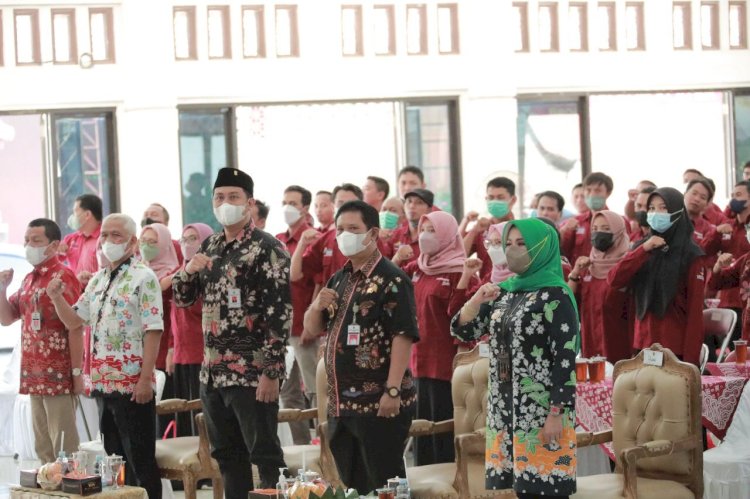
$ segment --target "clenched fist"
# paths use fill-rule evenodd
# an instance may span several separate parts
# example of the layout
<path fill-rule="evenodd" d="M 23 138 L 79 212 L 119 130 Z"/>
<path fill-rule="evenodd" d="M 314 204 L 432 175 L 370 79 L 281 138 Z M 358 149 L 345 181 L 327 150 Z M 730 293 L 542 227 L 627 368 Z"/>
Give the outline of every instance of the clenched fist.
<path fill-rule="evenodd" d="M 572 231 L 577 229 L 579 224 L 578 225 L 578 220 L 574 217 L 570 218 L 569 218 L 561 228 L 561 231 L 566 232 Z"/>
<path fill-rule="evenodd" d="M 12 281 L 14 273 L 13 269 L 6 270 L 0 271 L 0 291 L 4 292 L 8 288 Z"/>
<path fill-rule="evenodd" d="M 479 271 L 484 263 L 480 259 L 474 258 L 469 258 L 464 261 L 463 267 L 463 275 L 472 275 Z"/>
<path fill-rule="evenodd" d="M 206 255 L 201 253 L 197 253 L 188 263 L 185 269 L 188 274 L 194 274 L 201 271 L 206 268 L 211 269 L 212 265 L 212 258 Z"/>
<path fill-rule="evenodd" d="M 53 278 L 49 283 L 46 291 L 49 297 L 53 300 L 62 296 L 64 291 L 64 284 L 61 279 L 57 278 Z"/>
<path fill-rule="evenodd" d="M 335 290 L 328 288 L 322 288 L 318 294 L 315 300 L 312 304 L 311 307 L 318 312 L 322 312 L 328 309 L 331 305 L 335 303 L 338 298 L 338 294 Z"/>
<path fill-rule="evenodd" d="M 411 246 L 407 244 L 400 246 L 398 250 L 394 256 L 393 261 L 397 264 L 410 259 L 414 256 L 414 252 Z"/>
<path fill-rule="evenodd" d="M 661 248 L 666 245 L 666 241 L 662 237 L 658 236 L 651 236 L 643 245 L 645 251 L 649 252 L 655 249 Z"/>
<path fill-rule="evenodd" d="M 731 253 L 723 253 L 718 257 L 714 267 L 713 272 L 718 273 L 719 271 L 732 265 L 734 258 Z"/>
<path fill-rule="evenodd" d="M 299 243 L 301 246 L 306 247 L 314 243 L 322 235 L 315 229 L 308 229 L 302 233 Z"/>
<path fill-rule="evenodd" d="M 500 288 L 495 284 L 491 283 L 487 283 L 480 287 L 473 297 L 469 300 L 475 305 L 479 305 L 490 302 L 494 300 L 499 296 L 500 292 Z"/>
<path fill-rule="evenodd" d="M 490 219 L 483 217 L 478 219 L 475 225 L 473 226 L 472 231 L 477 234 L 482 233 L 488 229 L 491 224 Z"/>

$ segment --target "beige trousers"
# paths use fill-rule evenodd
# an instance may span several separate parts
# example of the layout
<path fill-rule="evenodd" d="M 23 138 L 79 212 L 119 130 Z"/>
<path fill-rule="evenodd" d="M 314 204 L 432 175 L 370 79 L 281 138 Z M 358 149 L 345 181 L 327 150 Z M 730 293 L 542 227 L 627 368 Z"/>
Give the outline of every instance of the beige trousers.
<path fill-rule="evenodd" d="M 64 440 L 63 448 L 67 454 L 78 451 L 79 441 L 76 424 L 76 411 L 78 403 L 77 398 L 73 395 L 46 396 L 30 395 L 33 425 L 35 439 L 35 449 L 38 458 L 43 463 L 53 462 L 61 448 L 61 442 L 62 432 L 64 432 Z"/>

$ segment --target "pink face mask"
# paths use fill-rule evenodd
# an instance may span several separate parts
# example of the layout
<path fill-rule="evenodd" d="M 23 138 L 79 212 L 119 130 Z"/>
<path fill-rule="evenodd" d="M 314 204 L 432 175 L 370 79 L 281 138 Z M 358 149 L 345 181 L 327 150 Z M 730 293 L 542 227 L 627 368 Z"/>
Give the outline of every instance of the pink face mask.
<path fill-rule="evenodd" d="M 439 242 L 436 237 L 435 233 L 427 232 L 422 232 L 419 236 L 419 244 L 420 252 L 427 255 L 432 255 L 438 252 L 439 248 Z"/>
<path fill-rule="evenodd" d="M 188 244 L 181 244 L 181 249 L 185 260 L 187 261 L 193 258 L 200 248 L 200 243 L 196 242 Z"/>

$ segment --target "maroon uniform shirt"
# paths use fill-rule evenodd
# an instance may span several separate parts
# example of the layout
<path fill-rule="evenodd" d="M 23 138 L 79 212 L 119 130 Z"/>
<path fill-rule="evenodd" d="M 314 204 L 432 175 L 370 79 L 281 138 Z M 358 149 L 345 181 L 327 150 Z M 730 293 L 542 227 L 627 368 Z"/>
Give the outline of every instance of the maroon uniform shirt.
<path fill-rule="evenodd" d="M 312 301 L 315 288 L 315 281 L 314 276 L 303 273 L 303 278 L 296 281 L 291 282 L 291 296 L 293 311 L 293 316 L 291 336 L 301 336 L 304 327 L 303 324 L 304 314 Z M 277 239 L 285 244 L 290 255 L 294 253 L 296 249 L 302 234 L 307 230 L 313 227 L 305 222 L 300 225 L 291 235 L 288 229 L 287 231 L 276 235 Z"/>

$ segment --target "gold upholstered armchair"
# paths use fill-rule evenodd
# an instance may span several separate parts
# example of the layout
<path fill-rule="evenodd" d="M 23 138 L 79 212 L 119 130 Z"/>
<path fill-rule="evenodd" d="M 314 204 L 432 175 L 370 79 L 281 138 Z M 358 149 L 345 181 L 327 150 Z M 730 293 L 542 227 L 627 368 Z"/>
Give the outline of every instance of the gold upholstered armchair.
<path fill-rule="evenodd" d="M 632 499 L 695 499 L 703 497 L 703 455 L 701 429 L 701 379 L 699 371 L 694 365 L 679 361 L 669 349 L 654 345 L 638 354 L 635 358 L 618 362 L 614 370 L 613 405 L 613 429 L 606 432 L 577 434 L 578 447 L 613 442 L 616 459 L 615 473 L 577 478 L 578 492 L 571 497 L 578 499 L 601 499 L 625 497 Z M 661 365 L 643 362 L 645 355 L 664 356 Z"/>
<path fill-rule="evenodd" d="M 211 456 L 208 435 L 205 421 L 202 412 L 195 415 L 196 426 L 199 432 L 199 436 L 185 436 L 156 441 L 156 447 L 155 451 L 157 464 L 161 478 L 183 481 L 185 499 L 196 499 L 197 481 L 205 479 L 211 479 L 214 499 L 223 499 L 223 483 L 217 462 Z M 156 407 L 157 415 L 163 415 L 191 411 L 199 411 L 203 408 L 199 399 L 189 401 L 181 399 L 161 400 Z"/>
<path fill-rule="evenodd" d="M 463 499 L 474 498 L 507 497 L 508 491 L 485 490 L 485 435 L 489 365 L 489 359 L 480 357 L 478 345 L 473 350 L 457 354 L 453 361 L 452 395 L 454 410 L 454 419 L 437 423 L 418 419 L 413 422 L 409 436 L 423 436 L 449 432 L 454 433 L 456 456 L 455 462 L 412 467 L 407 470 L 412 497 L 419 499 L 432 498 L 458 498 Z"/>

